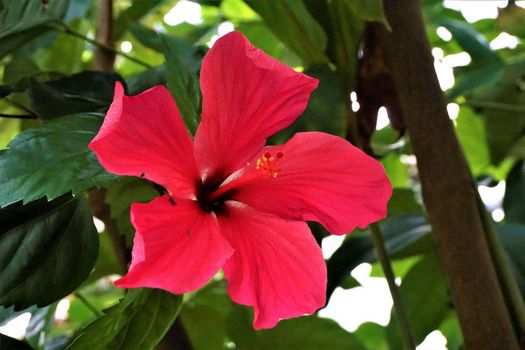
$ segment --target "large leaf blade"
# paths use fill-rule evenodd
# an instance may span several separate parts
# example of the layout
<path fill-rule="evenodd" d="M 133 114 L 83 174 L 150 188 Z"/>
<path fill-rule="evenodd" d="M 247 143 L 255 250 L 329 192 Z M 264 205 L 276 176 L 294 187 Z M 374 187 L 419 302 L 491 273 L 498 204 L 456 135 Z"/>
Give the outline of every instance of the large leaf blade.
<path fill-rule="evenodd" d="M 178 56 L 177 51 L 178 45 L 167 36 L 159 36 L 164 49 L 163 51 L 166 59 L 166 75 L 167 85 L 175 100 L 186 126 L 192 134 L 196 131 L 198 123 L 200 120 L 201 98 L 201 94 L 198 80 L 196 75 L 191 72 Z"/>
<path fill-rule="evenodd" d="M 0 0 L 0 58 L 1 58 L 31 41 L 43 35 L 52 29 L 51 25 L 59 25 L 64 17 L 69 5 L 68 1 L 53 1 L 47 4 L 41 1 L 25 0 L 14 1 L 4 0 Z"/>
<path fill-rule="evenodd" d="M 18 310 L 32 305 L 45 306 L 69 294 L 87 278 L 95 262 L 98 252 L 98 239 L 89 208 L 85 200 L 63 197 L 49 203 L 42 200 L 25 206 L 18 204 L 0 210 L 0 305 L 7 306 L 15 305 Z"/>
<path fill-rule="evenodd" d="M 327 38 L 323 29 L 308 11 L 302 0 L 262 1 L 250 0 L 246 3 L 258 13 L 271 31 L 300 57 L 305 63 L 308 66 L 315 63 L 327 63 L 328 59 L 325 54 L 327 42 Z"/>
<path fill-rule="evenodd" d="M 182 296 L 173 294 L 157 289 L 135 289 L 129 291 L 125 297 L 120 303 L 106 311 L 104 316 L 96 320 L 85 328 L 74 340 L 67 349 L 72 350 L 85 350 L 99 349 L 116 350 L 153 349 L 163 337 L 175 320 L 180 310 L 182 303 Z"/>
<path fill-rule="evenodd" d="M 28 93 L 30 97 L 32 109 L 42 118 L 54 118 L 71 114 L 90 112 L 105 111 L 112 101 L 116 81 L 122 80 L 116 73 L 108 72 L 104 72 L 84 71 L 61 79 L 42 83 L 34 79 L 31 82 L 31 87 Z"/>
<path fill-rule="evenodd" d="M 98 162 L 95 155 L 89 149 L 87 145 L 96 134 L 102 122 L 102 117 L 95 115 L 82 114 L 57 119 L 22 133 L 10 143 L 8 149 L 0 153 L 0 207 L 6 206 L 19 201 L 27 203 L 43 197 L 52 200 L 66 193 L 71 192 L 75 195 L 89 188 L 100 185 L 115 179 L 116 177 L 105 172 Z"/>

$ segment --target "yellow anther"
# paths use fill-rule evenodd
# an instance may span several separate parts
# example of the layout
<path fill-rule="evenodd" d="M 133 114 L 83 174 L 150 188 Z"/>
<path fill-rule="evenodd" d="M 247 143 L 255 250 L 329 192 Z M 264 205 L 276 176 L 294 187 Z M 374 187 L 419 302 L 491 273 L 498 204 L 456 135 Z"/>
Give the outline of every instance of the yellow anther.
<path fill-rule="evenodd" d="M 278 176 L 279 170 L 276 166 L 278 161 L 282 158 L 283 154 L 280 152 L 277 153 L 277 157 L 272 156 L 269 152 L 265 152 L 260 158 L 256 160 L 256 169 L 259 170 L 265 170 L 271 178 L 275 178 Z"/>

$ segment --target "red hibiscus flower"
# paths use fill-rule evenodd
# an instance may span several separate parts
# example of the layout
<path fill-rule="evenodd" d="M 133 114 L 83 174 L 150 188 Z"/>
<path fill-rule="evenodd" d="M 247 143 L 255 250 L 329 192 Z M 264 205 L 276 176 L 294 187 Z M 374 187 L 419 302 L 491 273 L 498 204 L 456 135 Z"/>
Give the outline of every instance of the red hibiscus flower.
<path fill-rule="evenodd" d="M 136 230 L 131 263 L 128 273 L 116 282 L 117 286 L 129 288 L 142 287 L 160 288 L 177 294 L 192 291 L 203 286 L 222 268 L 228 283 L 228 293 L 235 302 L 254 307 L 254 328 L 272 328 L 281 319 L 313 313 L 325 304 L 326 270 L 321 251 L 304 220 L 318 221 L 334 234 L 344 234 L 386 216 L 386 204 L 391 194 L 391 186 L 381 165 L 345 140 L 328 134 L 317 132 L 298 133 L 282 146 L 264 146 L 268 137 L 291 124 L 305 109 L 311 92 L 317 87 L 318 81 L 285 66 L 251 45 L 240 32 L 232 32 L 217 41 L 204 58 L 200 78 L 203 100 L 201 122 L 193 141 L 185 128 L 174 100 L 164 87 L 157 86 L 133 97 L 124 95 L 123 87 L 117 82 L 114 98 L 100 131 L 90 145 L 101 163 L 109 172 L 121 175 L 141 176 L 165 187 L 169 194 L 160 197 L 147 204 L 132 204 L 131 219 Z"/>

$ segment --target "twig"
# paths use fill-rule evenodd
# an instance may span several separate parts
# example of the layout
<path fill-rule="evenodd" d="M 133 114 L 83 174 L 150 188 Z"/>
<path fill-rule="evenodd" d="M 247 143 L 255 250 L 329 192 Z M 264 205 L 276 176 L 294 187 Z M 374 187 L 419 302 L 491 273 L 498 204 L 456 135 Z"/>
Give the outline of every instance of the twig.
<path fill-rule="evenodd" d="M 143 66 L 147 68 L 152 68 L 154 67 L 145 62 L 139 59 L 129 55 L 121 51 L 104 44 L 104 43 L 100 42 L 75 31 L 66 25 L 62 24 L 58 26 L 54 26 L 54 29 L 64 32 L 64 33 L 83 40 L 95 46 L 103 49 L 108 51 L 112 53 L 123 57 L 127 59 Z"/>
<path fill-rule="evenodd" d="M 369 226 L 377 256 L 388 284 L 391 295 L 392 296 L 395 313 L 397 317 L 402 339 L 406 349 L 409 350 L 415 349 L 415 345 L 408 318 L 406 314 L 402 299 L 399 293 L 399 289 L 395 282 L 395 278 L 382 235 L 381 231 L 377 223 L 374 223 Z"/>
<path fill-rule="evenodd" d="M 94 313 L 97 318 L 101 317 L 104 315 L 103 312 L 102 312 L 96 308 L 88 301 L 86 297 L 82 295 L 79 291 L 77 291 L 72 294 L 81 301 L 88 309 Z"/>
<path fill-rule="evenodd" d="M 23 119 L 37 119 L 37 116 L 32 114 L 8 114 L 0 113 L 0 117 L 4 118 Z"/>
<path fill-rule="evenodd" d="M 464 101 L 455 101 L 452 103 L 474 107 L 492 109 L 503 111 L 518 113 L 525 113 L 525 106 L 514 105 L 510 104 L 495 102 L 486 101 L 470 100 Z"/>
<path fill-rule="evenodd" d="M 33 118 L 26 118 L 29 119 L 36 119 L 40 118 L 37 113 L 25 106 L 11 99 L 6 97 L 7 98 L 3 98 L 3 102 L 4 101 L 21 110 L 22 112 L 23 110 L 26 114 L 34 116 Z"/>

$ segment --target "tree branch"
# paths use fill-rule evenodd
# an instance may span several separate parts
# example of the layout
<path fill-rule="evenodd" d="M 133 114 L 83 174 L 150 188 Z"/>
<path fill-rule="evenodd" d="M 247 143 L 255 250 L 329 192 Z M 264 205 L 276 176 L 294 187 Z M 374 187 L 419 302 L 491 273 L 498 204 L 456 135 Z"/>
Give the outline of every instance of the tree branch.
<path fill-rule="evenodd" d="M 446 273 L 463 332 L 466 348 L 471 349 L 519 349 L 518 341 L 492 259 L 476 199 L 475 190 L 472 186 L 472 178 L 447 112 L 445 99 L 438 83 L 418 1 L 414 0 L 401 1 L 384 0 L 386 16 L 393 30 L 389 33 L 384 30 L 387 61 L 390 65 L 413 148 L 417 159 L 424 200 L 435 237 L 438 251 Z"/>

